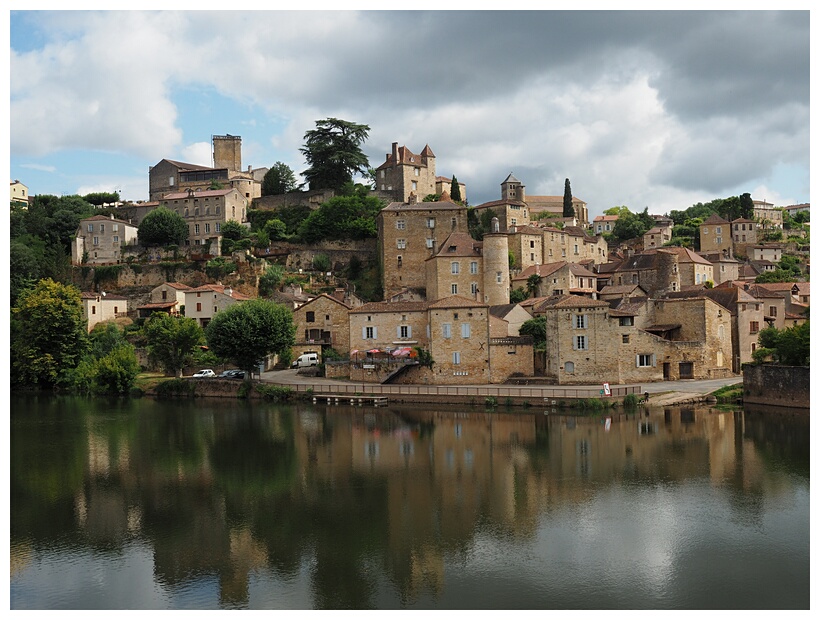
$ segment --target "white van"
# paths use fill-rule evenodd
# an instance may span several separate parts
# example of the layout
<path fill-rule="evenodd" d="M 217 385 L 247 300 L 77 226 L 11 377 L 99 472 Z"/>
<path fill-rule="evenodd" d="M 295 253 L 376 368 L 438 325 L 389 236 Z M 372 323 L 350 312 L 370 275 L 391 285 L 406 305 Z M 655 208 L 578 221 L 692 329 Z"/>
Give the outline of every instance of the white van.
<path fill-rule="evenodd" d="M 304 353 L 297 358 L 292 364 L 292 367 L 296 368 L 299 367 L 303 367 L 316 366 L 318 363 L 318 353 Z"/>

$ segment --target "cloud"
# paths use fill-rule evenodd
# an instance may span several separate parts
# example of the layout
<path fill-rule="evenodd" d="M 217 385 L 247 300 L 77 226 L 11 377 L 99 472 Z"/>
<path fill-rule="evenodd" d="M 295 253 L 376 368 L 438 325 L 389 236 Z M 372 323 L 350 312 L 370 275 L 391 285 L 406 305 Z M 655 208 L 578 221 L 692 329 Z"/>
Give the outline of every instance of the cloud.
<path fill-rule="evenodd" d="M 56 168 L 55 166 L 32 163 L 27 164 L 21 164 L 20 167 L 35 170 L 46 172 L 55 172 Z"/>
<path fill-rule="evenodd" d="M 778 164 L 808 168 L 809 84 L 809 12 L 703 11 L 367 12 L 236 12 L 73 12 L 21 14 L 47 43 L 30 50 L 11 50 L 11 157 L 34 157 L 69 148 L 119 152 L 143 158 L 150 164 L 178 153 L 193 163 L 210 164 L 210 146 L 191 142 L 225 130 L 215 105 L 194 114 L 178 96 L 179 91 L 217 93 L 242 105 L 242 117 L 230 120 L 243 129 L 243 163 L 265 167 L 280 159 L 300 173 L 305 165 L 298 148 L 315 120 L 334 116 L 371 126 L 366 151 L 377 166 L 395 140 L 417 151 L 429 144 L 437 154 L 440 173 L 466 182 L 471 204 L 499 198 L 501 180 L 512 170 L 532 194 L 562 194 L 565 177 L 594 214 L 616 204 L 655 209 L 681 208 L 680 200 L 709 200 L 734 187 L 761 184 Z M 215 126 L 196 126 L 189 137 L 182 129 L 188 116 L 200 116 Z"/>
<path fill-rule="evenodd" d="M 198 142 L 186 146 L 181 150 L 182 156 L 186 163 L 196 164 L 204 166 L 212 166 L 212 148 L 210 142 Z"/>

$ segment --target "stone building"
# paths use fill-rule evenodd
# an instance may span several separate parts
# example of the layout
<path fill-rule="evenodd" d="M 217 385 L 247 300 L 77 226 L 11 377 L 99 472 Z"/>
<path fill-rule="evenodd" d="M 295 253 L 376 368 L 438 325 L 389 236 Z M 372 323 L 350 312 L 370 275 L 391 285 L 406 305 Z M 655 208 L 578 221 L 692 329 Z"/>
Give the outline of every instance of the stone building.
<path fill-rule="evenodd" d="M 728 221 L 716 214 L 712 214 L 699 226 L 700 252 L 727 252 L 730 257 L 734 253 L 731 225 Z"/>
<path fill-rule="evenodd" d="M 544 297 L 554 295 L 570 294 L 587 296 L 593 298 L 597 296 L 597 275 L 579 264 L 560 261 L 551 263 L 529 267 L 513 278 L 510 285 L 515 289 L 520 288 L 527 290 L 529 278 L 534 275 L 540 276 L 539 283 L 535 293 L 535 297 Z"/>
<path fill-rule="evenodd" d="M 89 334 L 96 324 L 118 318 L 126 317 L 128 312 L 128 299 L 120 295 L 103 292 L 81 292 L 81 300 L 83 308 L 83 315 L 87 322 L 87 327 Z"/>
<path fill-rule="evenodd" d="M 613 231 L 615 224 L 620 217 L 617 215 L 601 215 L 595 217 L 592 223 L 593 232 L 597 235 L 600 235 L 606 232 L 610 233 Z"/>
<path fill-rule="evenodd" d="M 728 256 L 728 253 L 718 252 L 707 253 L 699 252 L 698 254 L 711 263 L 713 267 L 713 284 L 716 286 L 724 282 L 737 280 L 739 277 L 741 263 L 735 258 Z"/>
<path fill-rule="evenodd" d="M 96 265 L 119 264 L 123 258 L 123 246 L 136 246 L 138 241 L 138 228 L 128 222 L 109 216 L 98 215 L 81 220 L 71 244 L 71 256 L 72 264 L 77 265 L 83 264 Z"/>
<path fill-rule="evenodd" d="M 557 196 L 533 196 L 526 196 L 526 201 L 530 209 L 530 218 L 543 213 L 550 213 L 561 217 L 563 213 L 563 195 Z M 573 195 L 572 203 L 578 225 L 585 227 L 589 226 L 588 211 L 587 203 Z"/>
<path fill-rule="evenodd" d="M 452 178 L 448 178 L 443 176 L 436 176 L 435 193 L 441 195 L 447 192 L 452 197 L 453 192 L 451 191 L 452 187 Z M 465 204 L 467 203 L 466 185 L 459 181 L 458 183 L 460 194 L 460 201 Z"/>
<path fill-rule="evenodd" d="M 769 243 L 765 244 L 749 245 L 747 257 L 753 261 L 769 261 L 773 263 L 777 263 L 782 259 L 783 251 L 783 244 L 773 243 Z"/>
<path fill-rule="evenodd" d="M 350 350 L 350 325 L 349 314 L 351 307 L 347 304 L 327 294 L 322 294 L 293 310 L 293 319 L 295 327 L 295 342 L 292 348 L 292 355 L 294 359 L 303 353 L 316 351 L 321 353 L 320 359 L 323 359 L 325 350 L 331 348 L 343 355 L 347 355 Z"/>
<path fill-rule="evenodd" d="M 411 194 L 415 195 L 420 200 L 430 194 L 436 194 L 436 158 L 429 145 L 425 145 L 420 154 L 415 154 L 405 146 L 399 147 L 396 141 L 392 145 L 392 152 L 386 155 L 385 162 L 376 168 L 376 189 L 382 195 L 391 197 L 395 201 L 401 203 L 409 203 Z"/>
<path fill-rule="evenodd" d="M 462 232 L 452 232 L 442 243 L 439 250 L 424 262 L 426 281 L 425 287 L 427 300 L 432 301 L 453 295 L 459 295 L 476 299 L 483 290 L 483 267 L 482 242 L 474 240 L 469 234 Z"/>
<path fill-rule="evenodd" d="M 166 194 L 162 200 L 161 205 L 175 212 L 184 218 L 189 227 L 189 236 L 184 245 L 209 247 L 209 253 L 219 255 L 219 243 L 222 237 L 221 228 L 228 221 L 233 220 L 240 223 L 247 221 L 248 200 L 235 189 L 231 189 L 195 191 L 191 189 L 184 192 Z"/>
<path fill-rule="evenodd" d="M 426 284 L 424 262 L 438 251 L 440 246 L 450 233 L 467 231 L 467 208 L 446 199 L 436 202 L 423 202 L 391 203 L 380 212 L 378 218 L 379 256 L 382 264 L 384 297 L 388 298 L 405 289 L 424 291 Z"/>
<path fill-rule="evenodd" d="M 757 229 L 757 224 L 754 220 L 739 218 L 731 221 L 732 236 L 735 247 L 735 254 L 746 255 L 746 251 L 740 251 L 740 248 L 749 245 L 753 245 L 758 242 Z"/>
<path fill-rule="evenodd" d="M 18 180 L 10 181 L 10 204 L 20 206 L 27 208 L 29 203 L 30 195 L 28 187 Z"/>
<path fill-rule="evenodd" d="M 184 312 L 185 298 L 184 292 L 192 288 L 184 284 L 176 282 L 166 282 L 151 290 L 148 303 L 140 306 L 137 309 L 139 318 L 148 318 L 155 312 L 164 312 L 173 315 L 181 314 Z"/>
<path fill-rule="evenodd" d="M 243 172 L 241 160 L 241 137 L 237 136 L 212 136 L 214 166 L 210 167 L 167 159 L 163 159 L 154 166 L 149 167 L 149 201 L 160 201 L 168 193 L 177 193 L 189 190 L 208 190 L 215 183 L 235 189 L 250 203 L 253 199 L 261 196 L 261 183 L 251 166 Z"/>
<path fill-rule="evenodd" d="M 433 372 L 435 383 L 445 384 L 490 383 L 489 316 L 489 307 L 485 304 L 460 296 L 451 296 L 429 304 L 430 350 L 434 361 Z"/>
<path fill-rule="evenodd" d="M 656 226 L 647 231 L 643 236 L 643 248 L 646 250 L 661 247 L 666 243 L 671 240 L 671 229 Z"/>
<path fill-rule="evenodd" d="M 588 235 L 584 229 L 578 226 L 567 226 L 563 229 L 548 227 L 543 228 L 542 239 L 544 261 L 549 263 L 561 260 L 578 263 L 589 261 L 599 264 L 606 263 L 609 251 L 608 245 L 602 235 L 592 236 Z"/>
<path fill-rule="evenodd" d="M 502 199 L 483 203 L 474 207 L 475 214 L 480 218 L 488 211 L 492 211 L 494 217 L 499 218 L 500 232 L 507 232 L 520 226 L 528 226 L 530 223 L 529 208 L 524 198 L 526 187 L 511 174 L 501 184 Z"/>
<path fill-rule="evenodd" d="M 429 348 L 429 340 L 427 312 L 428 303 L 424 301 L 409 301 L 404 302 L 372 302 L 349 310 L 349 351 L 365 352 L 373 350 L 380 350 L 388 353 L 397 348 L 412 347 Z"/>
<path fill-rule="evenodd" d="M 753 200 L 753 217 L 760 225 L 765 230 L 775 229 L 783 227 L 783 213 L 780 209 L 775 207 L 772 203 L 768 203 L 764 200 Z"/>
<path fill-rule="evenodd" d="M 236 303 L 248 300 L 249 297 L 234 290 L 230 287 L 217 284 L 209 284 L 194 288 L 184 290 L 185 302 L 185 316 L 196 320 L 203 329 L 219 311 L 223 311 Z"/>
<path fill-rule="evenodd" d="M 533 226 L 517 226 L 510 229 L 508 236 L 509 249 L 514 258 L 514 269 L 518 272 L 529 267 L 544 263 L 543 248 L 543 229 Z"/>
<path fill-rule="evenodd" d="M 610 275 L 610 285 L 638 284 L 651 296 L 657 296 L 669 292 L 681 291 L 683 286 L 702 285 L 714 279 L 713 268 L 711 263 L 687 248 L 677 247 L 668 247 L 633 255 L 622 262 Z"/>

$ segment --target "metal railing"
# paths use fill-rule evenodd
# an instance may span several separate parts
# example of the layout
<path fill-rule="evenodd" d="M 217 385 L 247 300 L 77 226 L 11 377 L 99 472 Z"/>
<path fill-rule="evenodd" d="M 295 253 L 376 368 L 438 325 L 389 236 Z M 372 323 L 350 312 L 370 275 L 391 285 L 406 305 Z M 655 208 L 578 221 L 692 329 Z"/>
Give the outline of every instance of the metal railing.
<path fill-rule="evenodd" d="M 548 386 L 544 387 L 499 385 L 495 386 L 394 385 L 372 384 L 351 384 L 302 383 L 286 385 L 296 392 L 308 392 L 325 394 L 358 395 L 434 396 L 485 397 L 514 397 L 536 399 L 576 399 L 601 397 L 602 389 L 586 387 L 582 388 Z M 642 394 L 642 386 L 611 386 L 609 398 L 621 398 L 629 394 Z"/>

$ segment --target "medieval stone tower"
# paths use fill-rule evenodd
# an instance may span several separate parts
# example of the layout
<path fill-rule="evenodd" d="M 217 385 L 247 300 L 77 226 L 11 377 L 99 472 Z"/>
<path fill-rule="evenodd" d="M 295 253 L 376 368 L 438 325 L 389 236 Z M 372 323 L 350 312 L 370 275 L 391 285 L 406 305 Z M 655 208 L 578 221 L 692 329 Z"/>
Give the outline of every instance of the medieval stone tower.
<path fill-rule="evenodd" d="M 511 173 L 501 185 L 502 187 L 502 200 L 525 202 L 525 186 Z"/>
<path fill-rule="evenodd" d="M 241 137 L 229 135 L 212 135 L 213 153 L 213 167 L 218 169 L 221 168 L 227 168 L 229 172 L 236 172 L 241 171 L 242 167 L 241 156 Z"/>
<path fill-rule="evenodd" d="M 491 306 L 508 304 L 510 283 L 508 238 L 506 233 L 501 233 L 498 218 L 493 217 L 491 227 L 491 233 L 484 234 L 482 251 L 483 259 L 483 279 L 484 303 Z"/>

